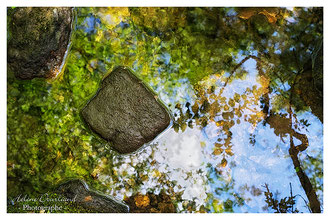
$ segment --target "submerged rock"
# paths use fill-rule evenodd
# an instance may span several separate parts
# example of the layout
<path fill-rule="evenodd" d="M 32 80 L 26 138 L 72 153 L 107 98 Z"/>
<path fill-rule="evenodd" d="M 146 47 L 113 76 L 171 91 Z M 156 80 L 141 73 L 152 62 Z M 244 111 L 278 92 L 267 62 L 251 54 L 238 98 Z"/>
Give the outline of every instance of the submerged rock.
<path fill-rule="evenodd" d="M 17 78 L 24 79 L 31 79 L 37 77 L 41 77 L 48 78 L 56 76 L 60 71 L 69 43 L 72 28 L 73 12 L 72 8 L 66 7 L 22 7 L 20 8 L 15 8 L 13 12 L 9 16 L 8 30 L 9 35 L 8 40 L 8 61 L 8 69 L 14 73 Z"/>
<path fill-rule="evenodd" d="M 144 144 L 154 139 L 159 134 L 169 126 L 170 122 L 170 118 L 169 114 L 163 105 L 157 99 L 156 95 L 139 79 L 129 70 L 123 67 L 118 67 L 105 78 L 101 83 L 101 87 L 97 93 L 82 110 L 82 116 L 92 130 L 106 140 L 112 143 L 114 149 L 121 153 L 129 153 L 138 149 Z"/>
<path fill-rule="evenodd" d="M 90 191 L 87 184 L 81 180 L 76 180 L 72 180 L 60 185 L 56 191 L 58 193 L 64 196 L 68 199 L 73 200 L 75 204 L 93 212 L 102 213 L 129 213 L 129 207 L 123 203 L 116 200 L 112 198 L 93 191 Z"/>

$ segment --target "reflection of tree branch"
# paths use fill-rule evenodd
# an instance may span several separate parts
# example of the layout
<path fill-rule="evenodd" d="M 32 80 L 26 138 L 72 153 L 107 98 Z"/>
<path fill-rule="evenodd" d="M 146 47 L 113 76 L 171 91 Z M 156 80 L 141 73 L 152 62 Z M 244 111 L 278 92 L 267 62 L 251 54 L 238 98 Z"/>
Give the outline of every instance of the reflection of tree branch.
<path fill-rule="evenodd" d="M 306 194 L 310 204 L 310 207 L 313 213 L 320 213 L 321 211 L 320 206 L 320 202 L 319 202 L 316 194 L 310 181 L 308 177 L 302 169 L 298 157 L 299 149 L 294 145 L 293 141 L 293 137 L 290 133 L 290 144 L 289 153 L 293 163 L 294 167 L 299 178 L 301 184 Z"/>
<path fill-rule="evenodd" d="M 273 194 L 269 189 L 268 184 L 265 183 L 264 188 L 265 186 L 266 190 L 264 193 L 265 197 L 266 197 L 265 202 L 267 203 L 268 207 L 271 207 L 274 211 L 275 209 L 275 213 L 289 213 L 291 208 L 291 213 L 295 213 L 299 212 L 296 208 L 294 211 L 295 197 L 297 196 L 293 196 L 291 184 L 290 182 L 290 195 L 289 197 L 285 197 L 281 199 L 279 199 L 275 198 Z"/>
<path fill-rule="evenodd" d="M 223 90 L 227 85 L 230 79 L 238 68 L 244 64 L 245 62 L 251 58 L 255 59 L 257 61 L 261 61 L 259 57 L 252 55 L 250 55 L 246 57 L 238 63 L 230 73 L 229 77 L 227 77 L 227 78 L 224 85 L 219 94 L 220 95 L 222 94 Z"/>
<path fill-rule="evenodd" d="M 280 213 L 280 210 L 279 210 L 275 200 L 272 195 L 273 195 L 270 191 L 268 186 L 269 185 L 265 183 L 265 186 L 264 186 L 266 189 L 267 190 L 265 194 L 266 196 L 267 201 L 268 201 L 267 203 L 271 204 L 273 209 L 278 213 Z"/>
<path fill-rule="evenodd" d="M 292 199 L 293 197 L 292 188 L 291 181 L 290 183 L 290 195 Z M 293 204 L 292 202 L 291 211 L 293 214 Z"/>
<path fill-rule="evenodd" d="M 280 75 L 275 71 L 274 72 L 274 73 L 276 76 L 281 82 L 284 89 L 285 91 L 286 89 L 284 81 Z M 283 96 L 286 94 L 282 94 Z"/>
<path fill-rule="evenodd" d="M 311 183 L 308 177 L 305 173 L 302 168 L 298 157 L 298 153 L 306 150 L 309 145 L 307 135 L 299 133 L 292 128 L 292 112 L 290 107 L 290 118 L 286 118 L 277 114 L 271 113 L 269 118 L 266 119 L 266 122 L 272 127 L 273 127 L 278 134 L 288 133 L 290 136 L 290 143 L 289 154 L 291 158 L 298 177 L 310 203 L 310 206 L 313 213 L 321 213 L 320 207 L 320 203 L 315 192 Z M 294 137 L 301 141 L 301 145 L 295 146 L 293 142 L 293 137 Z"/>
<path fill-rule="evenodd" d="M 298 59 L 298 58 L 295 48 L 293 48 L 292 52 L 293 50 L 294 59 L 295 57 L 296 66 L 298 70 L 299 73 L 301 69 L 300 63 Z"/>
<path fill-rule="evenodd" d="M 306 150 L 309 145 L 308 139 L 306 135 L 299 133 L 293 129 L 292 122 L 293 115 L 292 110 L 292 104 L 293 90 L 296 83 L 296 79 L 297 75 L 296 75 L 291 89 L 289 113 L 290 117 L 288 118 L 276 114 L 270 110 L 269 116 L 265 117 L 265 121 L 272 127 L 274 127 L 275 131 L 279 134 L 286 133 L 290 134 L 290 144 L 289 153 L 293 163 L 294 167 L 299 178 L 301 184 L 305 192 L 310 203 L 310 206 L 313 213 L 320 213 L 321 211 L 320 207 L 320 203 L 315 192 L 311 183 L 308 177 L 302 169 L 298 157 L 298 153 Z M 301 145 L 295 146 L 293 142 L 293 137 L 294 137 L 301 141 Z M 269 102 L 268 92 L 263 95 Z M 260 75 L 264 74 L 259 67 L 258 69 Z M 268 106 L 265 105 L 264 108 L 268 109 Z"/>
<path fill-rule="evenodd" d="M 304 151 L 308 146 L 309 145 L 307 136 L 305 134 L 301 134 L 295 131 L 292 127 L 292 101 L 293 89 L 295 85 L 296 81 L 296 77 L 295 77 L 290 96 L 290 105 L 289 109 L 290 119 L 290 130 L 291 128 L 290 137 L 290 144 L 289 153 L 293 163 L 294 167 L 295 170 L 299 178 L 301 184 L 306 194 L 310 204 L 310 207 L 313 213 L 321 213 L 320 204 L 315 191 L 308 177 L 303 170 L 300 164 L 299 157 L 298 159 L 298 154 L 300 151 Z M 295 146 L 293 142 L 293 136 L 300 140 L 302 144 Z"/>
<path fill-rule="evenodd" d="M 304 197 L 299 194 L 295 195 L 298 196 L 302 198 L 305 204 L 309 211 L 310 212 L 312 212 L 309 206 L 307 201 L 306 201 Z"/>
<path fill-rule="evenodd" d="M 246 105 L 245 109 L 249 110 L 254 113 L 258 113 L 260 111 L 252 109 L 247 106 Z"/>

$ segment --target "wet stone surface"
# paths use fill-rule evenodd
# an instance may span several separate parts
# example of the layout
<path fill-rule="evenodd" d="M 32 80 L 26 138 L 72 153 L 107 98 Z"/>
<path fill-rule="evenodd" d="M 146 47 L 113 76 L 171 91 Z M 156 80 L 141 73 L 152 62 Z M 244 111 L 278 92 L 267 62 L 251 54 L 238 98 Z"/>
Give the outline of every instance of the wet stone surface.
<path fill-rule="evenodd" d="M 17 78 L 24 79 L 30 79 L 38 77 L 50 78 L 56 76 L 60 71 L 69 43 L 72 26 L 73 14 L 72 8 L 66 7 L 55 8 L 51 7 L 20 7 L 11 12 L 8 27 L 9 34 L 8 41 L 8 67 L 9 71 L 13 72 Z"/>
<path fill-rule="evenodd" d="M 76 180 L 72 180 L 60 185 L 57 189 L 56 192 L 62 195 L 71 200 L 74 200 L 74 204 L 81 206 L 86 209 L 90 210 L 91 212 L 104 213 L 129 213 L 129 207 L 123 203 L 109 197 L 90 190 L 89 189 L 86 183 L 81 180 Z"/>
<path fill-rule="evenodd" d="M 130 153 L 135 151 L 140 148 L 143 144 L 151 141 L 169 126 L 170 122 L 170 117 L 164 106 L 158 101 L 156 95 L 148 88 L 129 70 L 123 67 L 118 67 L 107 76 L 101 83 L 101 87 L 97 93 L 84 108 L 82 111 L 82 116 L 92 131 L 96 133 L 104 139 L 112 143 L 114 149 L 121 153 Z"/>

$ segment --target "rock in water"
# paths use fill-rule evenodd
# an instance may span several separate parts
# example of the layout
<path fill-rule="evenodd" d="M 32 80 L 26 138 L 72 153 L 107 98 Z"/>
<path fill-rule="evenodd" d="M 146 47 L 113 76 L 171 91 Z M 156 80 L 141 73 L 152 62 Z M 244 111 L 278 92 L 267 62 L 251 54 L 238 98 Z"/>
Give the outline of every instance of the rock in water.
<path fill-rule="evenodd" d="M 128 69 L 123 67 L 119 67 L 112 71 L 102 82 L 98 93 L 93 97 L 82 111 L 82 116 L 92 130 L 106 140 L 112 143 L 114 149 L 121 153 L 129 153 L 138 149 L 144 144 L 154 139 L 159 134 L 169 126 L 170 122 L 170 115 L 162 104 L 157 99 L 156 95 L 139 79 Z"/>
<path fill-rule="evenodd" d="M 24 79 L 31 79 L 37 77 L 41 77 L 48 78 L 56 76 L 60 72 L 70 40 L 70 36 L 72 28 L 73 12 L 72 8 L 66 7 L 60 7 L 56 8 L 48 7 L 21 7 L 19 8 L 15 8 L 13 12 L 9 14 L 8 30 L 9 32 L 7 53 L 8 51 L 8 69 L 14 73 L 17 78 Z"/>
<path fill-rule="evenodd" d="M 93 212 L 106 213 L 129 213 L 129 207 L 123 203 L 116 200 L 112 198 L 93 191 L 90 191 L 87 184 L 81 180 L 72 180 L 60 185 L 57 189 L 56 192 L 63 195 L 68 199 L 73 200 L 75 204 L 80 206 Z"/>

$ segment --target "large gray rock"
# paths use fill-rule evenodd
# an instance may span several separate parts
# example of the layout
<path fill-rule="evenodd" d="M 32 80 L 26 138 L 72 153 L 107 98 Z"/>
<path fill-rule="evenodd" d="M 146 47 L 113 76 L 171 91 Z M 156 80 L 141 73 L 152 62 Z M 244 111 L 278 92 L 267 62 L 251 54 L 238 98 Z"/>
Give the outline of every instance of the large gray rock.
<path fill-rule="evenodd" d="M 139 149 L 143 144 L 152 140 L 165 129 L 170 125 L 170 115 L 154 93 L 139 79 L 128 69 L 122 67 L 118 67 L 109 74 L 102 82 L 100 88 L 97 93 L 82 110 L 82 117 L 93 131 L 106 140 L 112 143 L 114 149 L 121 153 L 129 153 Z"/>
<path fill-rule="evenodd" d="M 70 35 L 72 30 L 73 12 L 72 8 L 66 7 L 60 7 L 56 8 L 52 7 L 17 7 L 12 12 L 9 8 L 8 23 L 8 30 L 9 34 L 8 41 L 8 67 L 9 71 L 14 73 L 17 78 L 24 79 L 31 79 L 37 77 L 41 77 L 48 78 L 56 76 L 60 72 L 70 40 Z"/>
<path fill-rule="evenodd" d="M 91 211 L 91 212 L 102 213 L 129 213 L 129 207 L 122 202 L 117 201 L 109 196 L 106 196 L 96 192 L 89 190 L 88 185 L 84 181 L 76 179 L 78 180 L 71 180 L 67 182 L 62 184 L 57 188 L 56 193 L 62 194 L 66 198 L 72 200 L 75 204 Z"/>

